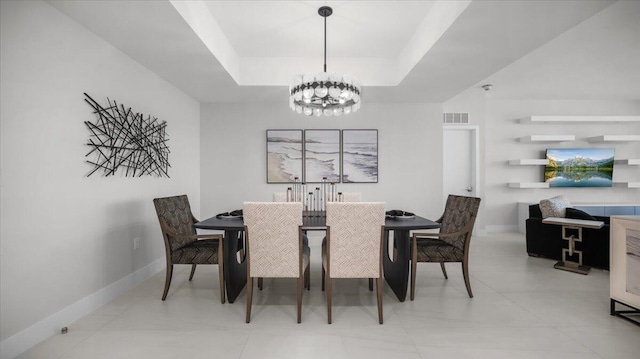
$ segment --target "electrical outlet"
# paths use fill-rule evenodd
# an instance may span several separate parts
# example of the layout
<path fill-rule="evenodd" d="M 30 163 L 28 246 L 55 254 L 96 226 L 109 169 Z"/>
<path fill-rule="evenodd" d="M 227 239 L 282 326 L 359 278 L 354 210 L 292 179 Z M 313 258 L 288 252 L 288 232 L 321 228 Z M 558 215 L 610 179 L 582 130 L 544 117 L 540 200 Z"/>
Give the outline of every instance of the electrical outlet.
<path fill-rule="evenodd" d="M 134 238 L 133 241 L 133 248 L 134 250 L 138 250 L 140 247 L 140 238 Z"/>

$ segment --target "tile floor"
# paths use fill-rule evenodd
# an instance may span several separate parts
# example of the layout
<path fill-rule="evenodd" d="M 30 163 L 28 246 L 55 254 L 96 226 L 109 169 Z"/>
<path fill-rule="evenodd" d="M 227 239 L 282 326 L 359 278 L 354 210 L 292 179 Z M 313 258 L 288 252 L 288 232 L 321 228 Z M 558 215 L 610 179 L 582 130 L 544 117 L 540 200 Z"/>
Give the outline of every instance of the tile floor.
<path fill-rule="evenodd" d="M 188 266 L 178 266 L 167 301 L 160 301 L 164 278 L 163 271 L 101 308 L 70 325 L 68 334 L 54 336 L 21 355 L 19 359 L 40 358 L 82 359 L 119 358 L 365 358 L 507 358 L 511 359 L 530 358 L 619 358 L 640 359 L 640 327 L 609 315 L 609 272 L 595 269 L 587 276 L 553 269 L 554 260 L 527 257 L 522 234 L 493 234 L 486 237 L 475 237 L 472 242 L 471 265 L 473 300 L 467 297 L 459 265 L 448 264 L 449 281 L 444 279 L 437 264 L 420 264 L 415 301 L 399 302 L 387 286 L 384 295 L 384 325 L 378 325 L 375 294 L 368 291 L 367 280 L 339 280 L 335 282 L 333 324 L 327 325 L 325 299 L 320 288 L 319 238 L 312 238 L 312 288 L 304 296 L 302 324 L 295 323 L 295 281 L 287 279 L 265 279 L 265 290 L 255 292 L 251 324 L 245 324 L 245 298 L 244 291 L 233 304 L 219 304 L 217 268 L 204 266 L 198 269 L 192 282 L 188 281 Z"/>

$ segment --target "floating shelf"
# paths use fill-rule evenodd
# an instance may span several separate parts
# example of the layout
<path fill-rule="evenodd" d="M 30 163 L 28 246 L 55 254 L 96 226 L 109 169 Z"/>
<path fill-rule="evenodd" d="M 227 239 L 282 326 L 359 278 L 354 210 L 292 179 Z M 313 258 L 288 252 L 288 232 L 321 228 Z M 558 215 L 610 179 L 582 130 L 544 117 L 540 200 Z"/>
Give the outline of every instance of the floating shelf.
<path fill-rule="evenodd" d="M 511 165 L 547 165 L 548 163 L 548 159 L 518 159 L 516 160 L 510 160 L 508 163 Z"/>
<path fill-rule="evenodd" d="M 526 183 L 520 182 L 511 182 L 507 185 L 511 188 L 549 188 L 549 183 L 541 182 L 530 182 Z"/>
<path fill-rule="evenodd" d="M 618 187 L 631 188 L 640 188 L 640 182 L 614 182 L 614 186 Z"/>
<path fill-rule="evenodd" d="M 615 165 L 616 164 L 629 165 L 640 165 L 640 159 L 617 159 L 619 160 L 614 160 Z"/>
<path fill-rule="evenodd" d="M 521 137 L 519 142 L 562 142 L 575 141 L 575 135 L 531 135 L 529 136 Z"/>
<path fill-rule="evenodd" d="M 588 138 L 588 141 L 593 143 L 594 142 L 629 142 L 640 141 L 640 135 L 600 135 L 602 136 L 597 136 Z"/>
<path fill-rule="evenodd" d="M 531 116 L 519 120 L 520 123 L 623 123 L 640 122 L 640 116 Z"/>

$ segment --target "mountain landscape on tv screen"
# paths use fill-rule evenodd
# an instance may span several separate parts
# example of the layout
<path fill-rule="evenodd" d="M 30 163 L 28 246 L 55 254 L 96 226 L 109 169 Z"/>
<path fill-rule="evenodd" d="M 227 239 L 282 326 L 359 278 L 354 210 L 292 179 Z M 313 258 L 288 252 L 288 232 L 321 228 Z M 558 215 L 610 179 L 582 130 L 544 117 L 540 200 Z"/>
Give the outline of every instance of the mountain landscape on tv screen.
<path fill-rule="evenodd" d="M 595 160 L 590 158 L 584 158 L 580 157 L 559 161 L 558 161 L 550 157 L 548 157 L 549 163 L 548 167 L 557 168 L 589 169 L 608 168 L 612 170 L 614 162 L 614 158 L 612 157 L 599 160 Z"/>
<path fill-rule="evenodd" d="M 548 163 L 545 169 L 545 182 L 549 183 L 550 187 L 612 187 L 612 182 L 614 159 L 614 153 L 613 149 L 547 149 L 547 156 Z"/>

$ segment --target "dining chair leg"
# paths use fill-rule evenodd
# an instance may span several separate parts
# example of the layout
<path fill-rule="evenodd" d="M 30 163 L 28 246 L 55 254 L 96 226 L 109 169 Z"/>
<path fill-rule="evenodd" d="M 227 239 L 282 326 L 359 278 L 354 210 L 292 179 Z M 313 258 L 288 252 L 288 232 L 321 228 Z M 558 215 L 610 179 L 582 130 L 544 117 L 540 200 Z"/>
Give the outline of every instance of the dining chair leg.
<path fill-rule="evenodd" d="M 310 290 L 310 266 L 307 266 L 306 270 L 305 271 L 306 290 Z"/>
<path fill-rule="evenodd" d="M 327 306 L 328 324 L 332 324 L 332 282 L 330 277 L 326 275 L 326 280 L 327 300 Z"/>
<path fill-rule="evenodd" d="M 379 323 L 383 325 L 383 282 L 382 277 L 378 277 L 376 281 L 377 299 L 378 309 Z"/>
<path fill-rule="evenodd" d="M 470 280 L 468 270 L 468 265 L 467 261 L 462 261 L 462 265 L 463 275 L 467 291 L 470 298 L 473 298 L 473 296 L 470 284 Z"/>
<path fill-rule="evenodd" d="M 444 262 L 440 262 L 441 268 L 444 275 L 445 279 L 448 279 L 448 276 L 446 271 Z"/>
<path fill-rule="evenodd" d="M 189 281 L 192 281 L 192 279 L 194 275 L 196 268 L 197 265 L 196 264 L 192 264 L 191 272 L 189 277 Z"/>
<path fill-rule="evenodd" d="M 303 274 L 298 277 L 297 282 L 297 323 L 301 323 L 301 312 L 302 302 L 304 274 Z"/>
<path fill-rule="evenodd" d="M 246 314 L 246 323 L 250 323 L 251 313 L 252 300 L 253 288 L 253 278 L 248 278 L 247 281 L 247 293 Z"/>
<path fill-rule="evenodd" d="M 258 280 L 258 286 L 259 290 L 261 290 L 262 292 L 263 288 L 263 277 L 259 277 Z"/>
<path fill-rule="evenodd" d="M 369 281 L 369 290 L 372 291 L 373 291 L 373 278 L 369 278 L 368 283 Z"/>
<path fill-rule="evenodd" d="M 322 269 L 322 277 L 321 290 L 324 291 L 325 291 L 325 275 L 326 277 L 324 266 Z"/>
<path fill-rule="evenodd" d="M 166 299 L 170 285 L 172 277 L 173 268 L 173 264 L 168 264 L 167 267 L 166 274 L 165 285 L 162 298 L 163 302 Z"/>

